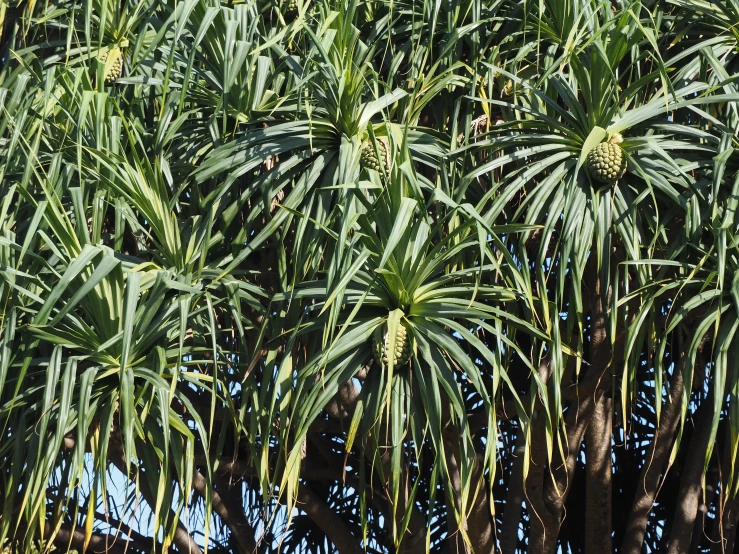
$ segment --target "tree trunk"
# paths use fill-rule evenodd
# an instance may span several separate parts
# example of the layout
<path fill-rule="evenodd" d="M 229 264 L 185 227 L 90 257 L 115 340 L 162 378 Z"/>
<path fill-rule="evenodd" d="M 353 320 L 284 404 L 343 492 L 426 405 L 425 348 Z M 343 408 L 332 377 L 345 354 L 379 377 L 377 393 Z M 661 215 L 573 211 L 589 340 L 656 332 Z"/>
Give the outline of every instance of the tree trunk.
<path fill-rule="evenodd" d="M 553 554 L 556 550 L 561 522 L 564 515 L 564 507 L 574 476 L 574 472 L 585 432 L 590 422 L 595 405 L 597 400 L 589 395 L 580 399 L 579 404 L 575 407 L 571 407 L 566 418 L 567 442 L 564 446 L 566 458 L 562 460 L 555 457 L 550 475 L 545 478 L 543 489 L 543 498 L 548 516 L 543 518 L 535 527 L 532 520 L 532 538 L 530 554 Z M 603 391 L 595 390 L 598 399 L 603 395 Z"/>
<path fill-rule="evenodd" d="M 500 549 L 503 554 L 515 554 L 518 543 L 518 534 L 524 497 L 523 479 L 525 448 L 525 434 L 523 429 L 518 426 L 513 455 L 513 469 L 510 476 L 503 518 L 503 524 L 500 539 Z"/>
<path fill-rule="evenodd" d="M 689 549 L 701 498 L 703 473 L 705 461 L 705 456 L 710 438 L 713 414 L 713 408 L 712 395 L 708 395 L 698 410 L 696 426 L 690 441 L 685 461 L 680 476 L 680 490 L 671 529 L 668 554 L 684 554 Z"/>
<path fill-rule="evenodd" d="M 409 493 L 407 485 L 407 472 L 403 471 L 401 478 L 401 490 L 398 496 L 399 503 L 396 509 L 396 524 L 399 528 L 408 510 L 412 512 L 407 528 L 398 548 L 398 554 L 426 554 L 426 518 L 420 511 L 416 504 L 409 504 Z M 373 439 L 369 437 L 368 444 L 365 450 L 365 455 L 369 462 L 373 464 L 379 461 L 381 465 L 384 478 L 382 488 L 386 491 L 384 496 L 385 514 L 388 519 L 392 518 L 393 511 L 392 502 L 390 494 L 392 471 L 389 451 L 382 452 Z M 373 459 L 372 453 L 377 449 L 378 460 Z"/>
<path fill-rule="evenodd" d="M 714 554 L 722 554 L 735 552 L 736 548 L 735 541 L 736 538 L 737 524 L 739 520 L 739 502 L 735 498 L 729 500 L 724 508 L 720 523 L 721 527 L 719 540 L 715 542 L 711 552 Z"/>
<path fill-rule="evenodd" d="M 735 552 L 736 547 L 735 543 L 737 524 L 739 520 L 739 500 L 735 497 L 730 497 L 731 492 L 728 488 L 726 481 L 731 471 L 731 467 L 738 462 L 731 455 L 731 431 L 728 425 L 725 431 L 724 448 L 721 458 L 720 468 L 721 480 L 719 488 L 716 493 L 717 499 L 717 516 L 714 521 L 714 531 L 711 540 L 713 544 L 710 554 L 722 554 Z"/>
<path fill-rule="evenodd" d="M 565 459 L 557 458 L 557 447 L 550 469 L 551 476 L 544 477 L 544 471 L 535 477 L 542 480 L 535 489 L 527 484 L 528 497 L 535 512 L 531 514 L 531 529 L 528 554 L 553 554 L 556 550 L 561 522 L 564 516 L 564 505 L 572 483 L 577 460 L 585 433 L 597 404 L 603 396 L 603 387 L 612 383 L 610 378 L 606 373 L 611 366 L 612 356 L 611 347 L 608 337 L 606 312 L 603 306 L 607 303 L 608 291 L 601 291 L 601 283 L 597 273 L 592 273 L 593 283 L 591 299 L 591 330 L 589 352 L 590 369 L 583 382 L 583 389 L 591 392 L 575 397 L 565 415 L 566 443 L 563 447 Z M 540 443 L 537 448 L 543 448 Z"/>
<path fill-rule="evenodd" d="M 525 492 L 531 528 L 528 540 L 527 553 L 532 554 L 541 554 L 549 552 L 556 546 L 559 525 L 559 521 L 545 501 L 544 486 L 549 477 L 547 473 L 547 457 L 545 432 L 547 415 L 538 410 L 531 422 L 531 459 L 526 482 Z"/>
<path fill-rule="evenodd" d="M 612 400 L 604 394 L 595 406 L 593 416 L 586 433 L 586 487 L 585 524 L 586 528 L 585 543 L 585 554 L 599 554 L 612 552 L 612 460 L 611 456 L 612 424 Z"/>
<path fill-rule="evenodd" d="M 538 400 L 529 424 L 531 436 L 529 470 L 524 483 L 524 490 L 531 527 L 527 545 L 529 554 L 537 554 L 546 552 L 549 547 L 547 541 L 553 540 L 547 530 L 558 527 L 559 522 L 551 512 L 544 499 L 544 489 L 547 460 L 546 437 L 546 425 L 548 415 L 544 412 L 542 403 Z M 550 372 L 550 363 L 544 363 L 539 366 L 539 375 L 542 382 L 548 383 Z"/>
<path fill-rule="evenodd" d="M 683 390 L 682 370 L 687 362 L 686 352 L 681 351 L 680 360 L 673 373 L 671 380 L 670 400 L 662 411 L 660 424 L 652 443 L 649 454 L 649 460 L 642 469 L 639 479 L 639 483 L 627 524 L 621 551 L 624 554 L 640 554 L 645 534 L 650 511 L 655 500 L 660 480 L 666 465 L 681 413 L 680 407 Z"/>
<path fill-rule="evenodd" d="M 705 481 L 705 502 L 700 503 L 694 527 L 690 549 L 690 554 L 700 554 L 700 546 L 704 538 L 710 536 L 706 531 L 710 520 L 706 517 L 710 506 L 715 502 L 721 502 L 720 488 L 721 482 L 721 475 L 719 455 L 717 450 L 714 450 Z"/>
<path fill-rule="evenodd" d="M 461 506 L 461 478 L 459 469 L 460 453 L 458 442 L 452 439 L 445 432 L 445 449 L 447 465 L 453 488 L 449 495 L 449 504 L 454 506 L 461 514 L 461 521 L 457 521 L 453 514 L 448 518 L 450 554 L 492 554 L 494 550 L 493 530 L 490 515 L 489 499 L 482 458 L 477 454 L 474 464 L 470 486 L 477 487 L 477 492 L 470 494 L 473 498 L 473 505 L 468 511 L 466 506 Z M 471 545 L 466 545 L 460 529 L 465 529 Z"/>

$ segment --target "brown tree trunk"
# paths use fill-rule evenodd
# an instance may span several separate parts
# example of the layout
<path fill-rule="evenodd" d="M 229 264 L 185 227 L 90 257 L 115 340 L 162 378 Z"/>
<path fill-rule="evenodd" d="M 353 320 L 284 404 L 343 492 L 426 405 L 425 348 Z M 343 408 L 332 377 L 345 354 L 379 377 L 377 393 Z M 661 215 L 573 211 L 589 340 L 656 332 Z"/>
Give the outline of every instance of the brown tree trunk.
<path fill-rule="evenodd" d="M 672 526 L 667 554 L 684 554 L 689 549 L 700 502 L 702 489 L 702 480 L 706 453 L 710 439 L 713 414 L 712 394 L 703 402 L 698 411 L 696 425 L 688 447 L 687 455 L 680 474 L 680 488 Z"/>
<path fill-rule="evenodd" d="M 542 554 L 551 550 L 552 540 L 556 545 L 557 533 L 552 536 L 553 530 L 559 528 L 559 522 L 555 515 L 551 512 L 544 499 L 544 486 L 548 478 L 546 465 L 547 461 L 546 440 L 545 436 L 546 426 L 546 414 L 538 412 L 531 421 L 531 457 L 529 469 L 525 484 L 525 492 L 531 528 L 528 540 L 527 552 L 531 554 Z"/>
<path fill-rule="evenodd" d="M 554 459 L 551 475 L 546 475 L 542 489 L 544 505 L 547 510 L 541 522 L 534 526 L 532 518 L 532 530 L 529 554 L 553 554 L 556 550 L 557 542 L 562 519 L 564 515 L 564 506 L 574 477 L 574 473 L 580 448 L 597 400 L 590 396 L 586 396 L 581 398 L 576 407 L 571 407 L 565 420 L 567 432 L 566 442 L 564 446 L 566 458 L 562 460 Z M 596 390 L 595 394 L 599 398 L 603 395 L 603 390 Z"/>
<path fill-rule="evenodd" d="M 426 518 L 415 504 L 409 504 L 409 497 L 407 471 L 401 477 L 401 492 L 399 496 L 399 504 L 396 510 L 396 524 L 399 528 L 408 510 L 412 512 L 406 531 L 398 550 L 398 554 L 426 554 Z M 392 469 L 389 450 L 379 447 L 375 439 L 370 436 L 365 451 L 365 457 L 372 464 L 379 462 L 382 469 L 384 481 L 378 484 L 386 493 L 382 495 L 373 495 L 371 500 L 381 506 L 384 510 L 386 517 L 391 518 L 393 513 L 392 501 L 389 495 Z M 353 415 L 360 394 L 351 380 L 341 386 L 337 396 L 328 407 L 329 411 L 335 409 L 337 417 L 350 420 Z M 329 454 L 325 460 L 330 464 L 333 457 Z M 382 444 L 387 444 L 387 440 L 381 440 Z M 378 459 L 373 458 L 376 450 Z"/>
<path fill-rule="evenodd" d="M 546 474 L 547 458 L 546 439 L 547 415 L 539 398 L 529 423 L 531 436 L 529 469 L 524 484 L 524 491 L 531 527 L 528 539 L 528 552 L 535 554 L 546 552 L 549 547 L 548 541 L 553 540 L 548 530 L 559 526 L 559 522 L 555 515 L 551 512 L 544 499 L 544 486 L 547 479 Z M 539 375 L 542 382 L 548 383 L 551 368 L 549 363 L 544 363 L 539 365 Z"/>
<path fill-rule="evenodd" d="M 690 550 L 690 554 L 699 554 L 701 543 L 708 536 L 707 529 L 710 519 L 706 517 L 710 506 L 715 502 L 720 502 L 721 498 L 720 494 L 721 476 L 720 463 L 718 451 L 714 450 L 708 469 L 705 481 L 705 501 L 699 505 L 691 542 Z"/>
<path fill-rule="evenodd" d="M 591 420 L 586 433 L 586 489 L 585 522 L 586 529 L 585 542 L 585 554 L 599 554 L 612 552 L 612 459 L 611 455 L 612 425 L 612 399 L 603 394 L 597 403 Z"/>
<path fill-rule="evenodd" d="M 726 482 L 733 466 L 738 462 L 731 455 L 731 431 L 728 425 L 725 431 L 724 448 L 718 457 L 722 458 L 720 464 L 716 464 L 720 468 L 720 484 L 715 496 L 717 497 L 717 516 L 714 520 L 714 530 L 711 539 L 712 545 L 711 554 L 722 554 L 734 552 L 737 524 L 739 520 L 739 502 L 736 497 L 729 496 L 731 493 Z"/>
<path fill-rule="evenodd" d="M 523 429 L 518 426 L 513 455 L 513 469 L 509 478 L 509 483 L 503 517 L 503 522 L 500 539 L 500 549 L 503 554 L 515 554 L 518 543 L 518 534 L 524 497 L 523 479 L 525 448 L 525 434 Z"/>
<path fill-rule="evenodd" d="M 420 511 L 416 505 L 409 502 L 409 492 L 407 471 L 403 471 L 400 479 L 401 489 L 398 498 L 398 505 L 395 511 L 396 517 L 396 526 L 400 527 L 408 510 L 412 511 L 405 534 L 400 543 L 397 554 L 426 554 L 426 518 Z M 384 496 L 385 513 L 387 518 L 392 518 L 393 511 L 392 500 L 390 495 L 392 471 L 390 456 L 390 451 L 379 448 L 371 436 L 364 454 L 370 462 L 381 464 L 384 480 L 382 487 L 386 492 Z M 376 448 L 378 449 L 378 459 L 373 459 L 372 455 Z"/>
<path fill-rule="evenodd" d="M 481 455 L 477 455 L 474 464 L 470 487 L 477 487 L 476 496 L 472 490 L 473 504 L 468 511 L 466 506 L 461 506 L 461 499 L 462 485 L 459 467 L 460 459 L 460 451 L 458 442 L 446 430 L 444 439 L 447 468 L 449 472 L 452 484 L 448 502 L 454 505 L 457 511 L 461 512 L 461 521 L 457 521 L 453 514 L 448 517 L 450 554 L 492 554 L 494 550 L 493 530 L 491 521 L 488 489 L 484 475 L 484 468 Z M 465 529 L 471 545 L 466 545 L 460 529 Z"/>
<path fill-rule="evenodd" d="M 608 339 L 606 311 L 603 306 L 607 303 L 608 291 L 601 291 L 600 278 L 593 272 L 593 283 L 591 297 L 591 332 L 589 350 L 589 369 L 581 387 L 589 393 L 574 397 L 565 415 L 566 442 L 563 446 L 565 459 L 558 458 L 556 448 L 549 475 L 545 477 L 543 469 L 535 475 L 536 484 L 527 482 L 527 497 L 530 501 L 531 525 L 528 554 L 551 554 L 555 552 L 562 519 L 564 515 L 564 504 L 569 493 L 577 460 L 585 433 L 597 404 L 604 394 L 603 390 L 606 385 L 610 385 L 611 380 L 607 373 L 611 366 L 612 356 L 610 343 Z M 543 445 L 537 444 L 535 449 L 541 449 Z"/>
<path fill-rule="evenodd" d="M 667 463 L 681 413 L 680 407 L 683 390 L 682 372 L 687 361 L 686 354 L 683 350 L 680 354 L 680 361 L 674 371 L 671 381 L 670 401 L 662 410 L 660 425 L 655 434 L 649 454 L 649 458 L 641 472 L 637 488 L 627 524 L 621 551 L 624 554 L 640 554 L 646 530 L 648 520 L 657 492 L 660 480 Z"/>
<path fill-rule="evenodd" d="M 714 554 L 720 554 L 731 553 L 735 551 L 735 543 L 737 527 L 739 520 L 739 502 L 735 498 L 729 500 L 724 507 L 720 525 L 721 527 L 719 540 L 715 542 L 711 552 Z"/>

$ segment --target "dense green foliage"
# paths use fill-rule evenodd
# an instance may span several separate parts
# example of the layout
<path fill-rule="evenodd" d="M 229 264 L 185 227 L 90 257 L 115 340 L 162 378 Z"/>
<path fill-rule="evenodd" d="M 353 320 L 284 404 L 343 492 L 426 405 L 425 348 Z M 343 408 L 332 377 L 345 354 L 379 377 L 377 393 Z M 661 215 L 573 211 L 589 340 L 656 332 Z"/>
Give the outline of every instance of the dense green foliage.
<path fill-rule="evenodd" d="M 734 70 L 739 60 L 739 2 L 691 0 L 2 0 L 0 15 L 0 544 L 47 544 L 99 552 L 272 552 L 528 552 L 733 552 L 739 509 L 739 154 L 739 97 Z"/>

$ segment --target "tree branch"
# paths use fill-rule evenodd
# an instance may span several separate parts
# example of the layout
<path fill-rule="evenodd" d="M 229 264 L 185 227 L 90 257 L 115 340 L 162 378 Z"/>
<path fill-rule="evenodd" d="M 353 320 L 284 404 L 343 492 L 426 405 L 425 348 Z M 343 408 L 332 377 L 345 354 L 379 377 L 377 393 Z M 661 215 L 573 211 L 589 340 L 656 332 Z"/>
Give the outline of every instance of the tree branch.
<path fill-rule="evenodd" d="M 258 551 L 255 536 L 255 532 L 251 525 L 247 521 L 245 513 L 241 510 L 230 507 L 225 503 L 218 491 L 213 488 L 210 492 L 211 501 L 214 512 L 219 516 L 228 527 L 236 540 L 242 554 L 254 554 Z M 204 499 L 208 493 L 206 478 L 197 470 L 193 470 L 193 486 L 199 495 Z"/>
<path fill-rule="evenodd" d="M 130 554 L 131 549 L 130 542 L 122 538 L 107 534 L 93 533 L 87 547 L 87 552 L 105 552 L 108 554 Z M 50 540 L 58 546 L 66 548 L 71 547 L 81 550 L 85 547 L 85 531 L 79 528 L 72 530 L 65 528 L 60 528 L 56 533 L 52 539 L 53 530 L 52 526 L 46 526 L 44 534 L 46 540 Z"/>
<path fill-rule="evenodd" d="M 121 531 L 130 538 L 129 539 L 128 543 L 141 544 L 141 547 L 135 547 L 141 550 L 153 552 L 157 550 L 157 546 L 161 552 L 161 546 L 153 539 L 143 535 L 134 530 L 128 525 L 106 514 L 95 512 L 95 518 L 99 519 L 112 527 Z"/>
<path fill-rule="evenodd" d="M 202 554 L 202 551 L 188 531 L 179 519 L 178 515 L 170 508 L 170 513 L 171 517 L 176 519 L 177 525 L 173 538 L 173 542 L 179 552 L 183 554 Z M 111 462 L 125 475 L 127 474 L 125 460 L 125 455 L 120 447 L 115 447 L 111 442 L 111 447 L 109 451 Z M 142 495 L 151 508 L 156 507 L 156 496 L 149 486 L 147 479 L 140 479 L 139 482 Z M 137 479 L 137 474 L 135 470 L 135 466 L 132 465 L 128 476 L 134 483 Z"/>
<path fill-rule="evenodd" d="M 339 554 L 364 554 L 364 551 L 360 545 L 359 541 L 349 530 L 343 520 L 308 487 L 301 483 L 298 489 L 297 506 L 307 514 L 323 531 L 335 546 Z"/>

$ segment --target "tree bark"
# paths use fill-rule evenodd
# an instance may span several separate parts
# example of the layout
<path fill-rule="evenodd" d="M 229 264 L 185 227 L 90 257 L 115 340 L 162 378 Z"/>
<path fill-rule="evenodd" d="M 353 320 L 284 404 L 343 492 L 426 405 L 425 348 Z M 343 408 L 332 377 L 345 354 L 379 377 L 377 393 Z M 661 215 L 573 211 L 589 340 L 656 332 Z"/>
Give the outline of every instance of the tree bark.
<path fill-rule="evenodd" d="M 544 499 L 544 489 L 547 460 L 546 433 L 547 414 L 543 409 L 542 401 L 537 398 L 537 402 L 529 424 L 531 436 L 529 472 L 526 477 L 524 491 L 531 525 L 528 541 L 528 551 L 534 554 L 544 552 L 550 547 L 546 542 L 552 540 L 548 530 L 559 525 L 555 515 L 551 512 Z M 540 378 L 544 383 L 548 383 L 550 372 L 550 363 L 541 363 L 538 370 Z"/>
<path fill-rule="evenodd" d="M 462 485 L 459 467 L 460 459 L 460 451 L 458 442 L 454 440 L 445 431 L 445 450 L 447 466 L 452 484 L 448 502 L 453 503 L 457 511 L 461 512 L 461 521 L 457 521 L 453 514 L 448 514 L 449 540 L 450 554 L 492 554 L 494 549 L 493 530 L 491 521 L 489 499 L 482 458 L 479 454 L 475 457 L 470 486 L 477 488 L 476 494 L 472 492 L 473 504 L 469 510 L 461 503 L 462 493 Z M 469 546 L 465 542 L 459 529 L 464 529 L 470 541 Z"/>
<path fill-rule="evenodd" d="M 527 551 L 531 554 L 543 554 L 553 549 L 556 544 L 559 525 L 559 521 L 546 502 L 544 489 L 547 477 L 546 441 L 545 436 L 546 427 L 545 422 L 546 414 L 537 412 L 531 422 L 532 427 L 531 450 L 531 460 L 526 482 L 525 491 L 530 522 L 530 531 L 528 539 Z"/>
<path fill-rule="evenodd" d="M 669 401 L 662 411 L 660 424 L 655 434 L 649 454 L 649 460 L 642 469 L 639 479 L 639 483 L 627 524 L 621 551 L 624 554 L 640 554 L 646 530 L 648 520 L 657 492 L 661 477 L 667 463 L 671 445 L 674 439 L 681 413 L 680 407 L 683 390 L 682 370 L 687 362 L 686 352 L 682 351 L 680 355 L 680 360 L 673 373 Z"/>
<path fill-rule="evenodd" d="M 308 487 L 301 483 L 298 489 L 297 506 L 307 514 L 326 534 L 336 548 L 339 554 L 365 554 L 359 542 L 359 539 L 350 532 L 343 520 Z"/>
<path fill-rule="evenodd" d="M 236 540 L 241 554 L 254 554 L 258 551 L 255 536 L 255 531 L 249 523 L 243 510 L 226 504 L 217 490 L 210 490 L 213 511 L 219 516 L 228 527 Z M 199 495 L 204 499 L 208 492 L 206 478 L 198 471 L 194 469 L 193 476 L 193 486 Z"/>
<path fill-rule="evenodd" d="M 612 400 L 604 394 L 595 406 L 594 412 L 586 433 L 586 461 L 585 550 L 585 554 L 599 554 L 612 552 L 612 464 L 611 451 L 612 429 Z"/>
<path fill-rule="evenodd" d="M 129 550 L 132 544 L 137 549 L 149 552 L 154 552 L 161 551 L 161 545 L 153 539 L 142 534 L 134 530 L 128 525 L 112 517 L 108 514 L 104 514 L 99 512 L 94 513 L 95 518 L 105 523 L 111 527 L 120 531 L 129 537 L 127 541 Z"/>
<path fill-rule="evenodd" d="M 576 407 L 570 407 L 566 417 L 567 443 L 564 447 L 566 458 L 562 460 L 554 459 L 554 467 L 550 468 L 551 476 L 546 478 L 540 486 L 543 493 L 543 503 L 546 511 L 539 510 L 539 515 L 545 514 L 540 522 L 535 525 L 532 516 L 532 528 L 529 554 L 550 554 L 555 553 L 563 514 L 563 508 L 570 490 L 578 457 L 583 439 L 597 400 L 589 396 L 585 396 Z M 603 391 L 599 390 L 595 394 L 602 397 Z M 542 470 L 540 479 L 544 479 L 544 470 Z"/>
<path fill-rule="evenodd" d="M 91 537 L 87 548 L 87 552 L 105 552 L 109 554 L 126 554 L 128 541 L 124 539 L 110 535 L 94 533 Z M 81 550 L 85 547 L 85 531 L 79 528 L 72 530 L 61 528 L 56 534 L 53 541 L 57 546 L 65 548 L 70 547 Z M 46 540 L 50 540 L 53 530 L 49 525 L 45 532 L 45 536 Z"/>
<path fill-rule="evenodd" d="M 672 526 L 667 554 L 683 554 L 689 550 L 701 496 L 702 486 L 701 486 L 706 453 L 710 438 L 713 414 L 712 395 L 708 395 L 698 410 L 696 426 L 690 441 L 685 461 L 680 476 L 680 488 Z"/>
<path fill-rule="evenodd" d="M 713 544 L 710 554 L 723 554 L 735 552 L 735 542 L 737 526 L 739 519 L 739 500 L 735 497 L 731 497 L 727 482 L 731 469 L 738 461 L 731 456 L 731 434 L 730 425 L 725 428 L 724 451 L 716 457 L 722 458 L 721 462 L 716 464 L 720 468 L 720 478 L 719 487 L 715 494 L 717 498 L 717 516 L 714 521 L 714 531 L 711 540 Z"/>
<path fill-rule="evenodd" d="M 409 503 L 408 482 L 407 472 L 403 471 L 400 478 L 401 488 L 398 498 L 399 504 L 396 509 L 395 523 L 399 528 L 408 510 L 412 512 L 407 528 L 398 548 L 398 554 L 426 554 L 426 518 L 415 504 Z M 386 517 L 390 520 L 393 516 L 392 498 L 389 492 L 391 487 L 391 477 L 392 471 L 389 451 L 382 452 L 382 448 L 378 447 L 376 442 L 370 435 L 365 452 L 365 456 L 372 465 L 378 461 L 381 465 L 383 478 L 382 487 L 385 492 L 384 496 L 385 512 Z M 377 461 L 372 457 L 375 451 L 378 456 Z"/>
<path fill-rule="evenodd" d="M 594 273 L 591 304 L 591 330 L 589 351 L 590 367 L 583 383 L 583 389 L 593 393 L 578 396 L 571 402 L 565 415 L 566 443 L 564 447 L 564 459 L 555 457 L 550 468 L 551 477 L 545 479 L 543 466 L 535 475 L 536 483 L 530 484 L 527 478 L 527 496 L 531 503 L 531 529 L 528 554 L 553 554 L 556 549 L 561 522 L 564 515 L 564 504 L 569 493 L 577 460 L 585 433 L 596 405 L 604 395 L 604 388 L 612 382 L 606 373 L 611 366 L 612 358 L 611 346 L 608 340 L 606 312 L 603 305 L 607 302 L 608 291 L 601 291 L 600 278 Z M 543 448 L 540 438 L 536 444 L 532 443 L 532 449 L 539 450 Z M 538 433 L 543 437 L 543 430 Z"/>
<path fill-rule="evenodd" d="M 500 539 L 500 549 L 503 554 L 515 554 L 518 543 L 518 534 L 521 517 L 524 494 L 523 480 L 525 448 L 525 434 L 523 429 L 518 426 L 513 455 L 513 468 L 509 478 L 509 483 L 503 517 L 503 522 Z"/>
<path fill-rule="evenodd" d="M 701 543 L 705 537 L 709 536 L 707 530 L 709 519 L 706 517 L 710 506 L 715 502 L 721 502 L 721 475 L 719 455 L 717 450 L 714 450 L 707 472 L 705 481 L 705 497 L 704 501 L 700 503 L 695 523 L 689 552 L 692 554 L 699 554 Z M 720 525 L 720 518 L 716 518 L 716 523 Z"/>
<path fill-rule="evenodd" d="M 728 500 L 724 508 L 720 523 L 721 527 L 719 540 L 715 542 L 711 551 L 714 554 L 723 554 L 735 552 L 736 549 L 735 544 L 737 525 L 739 521 L 739 503 L 736 498 Z"/>

